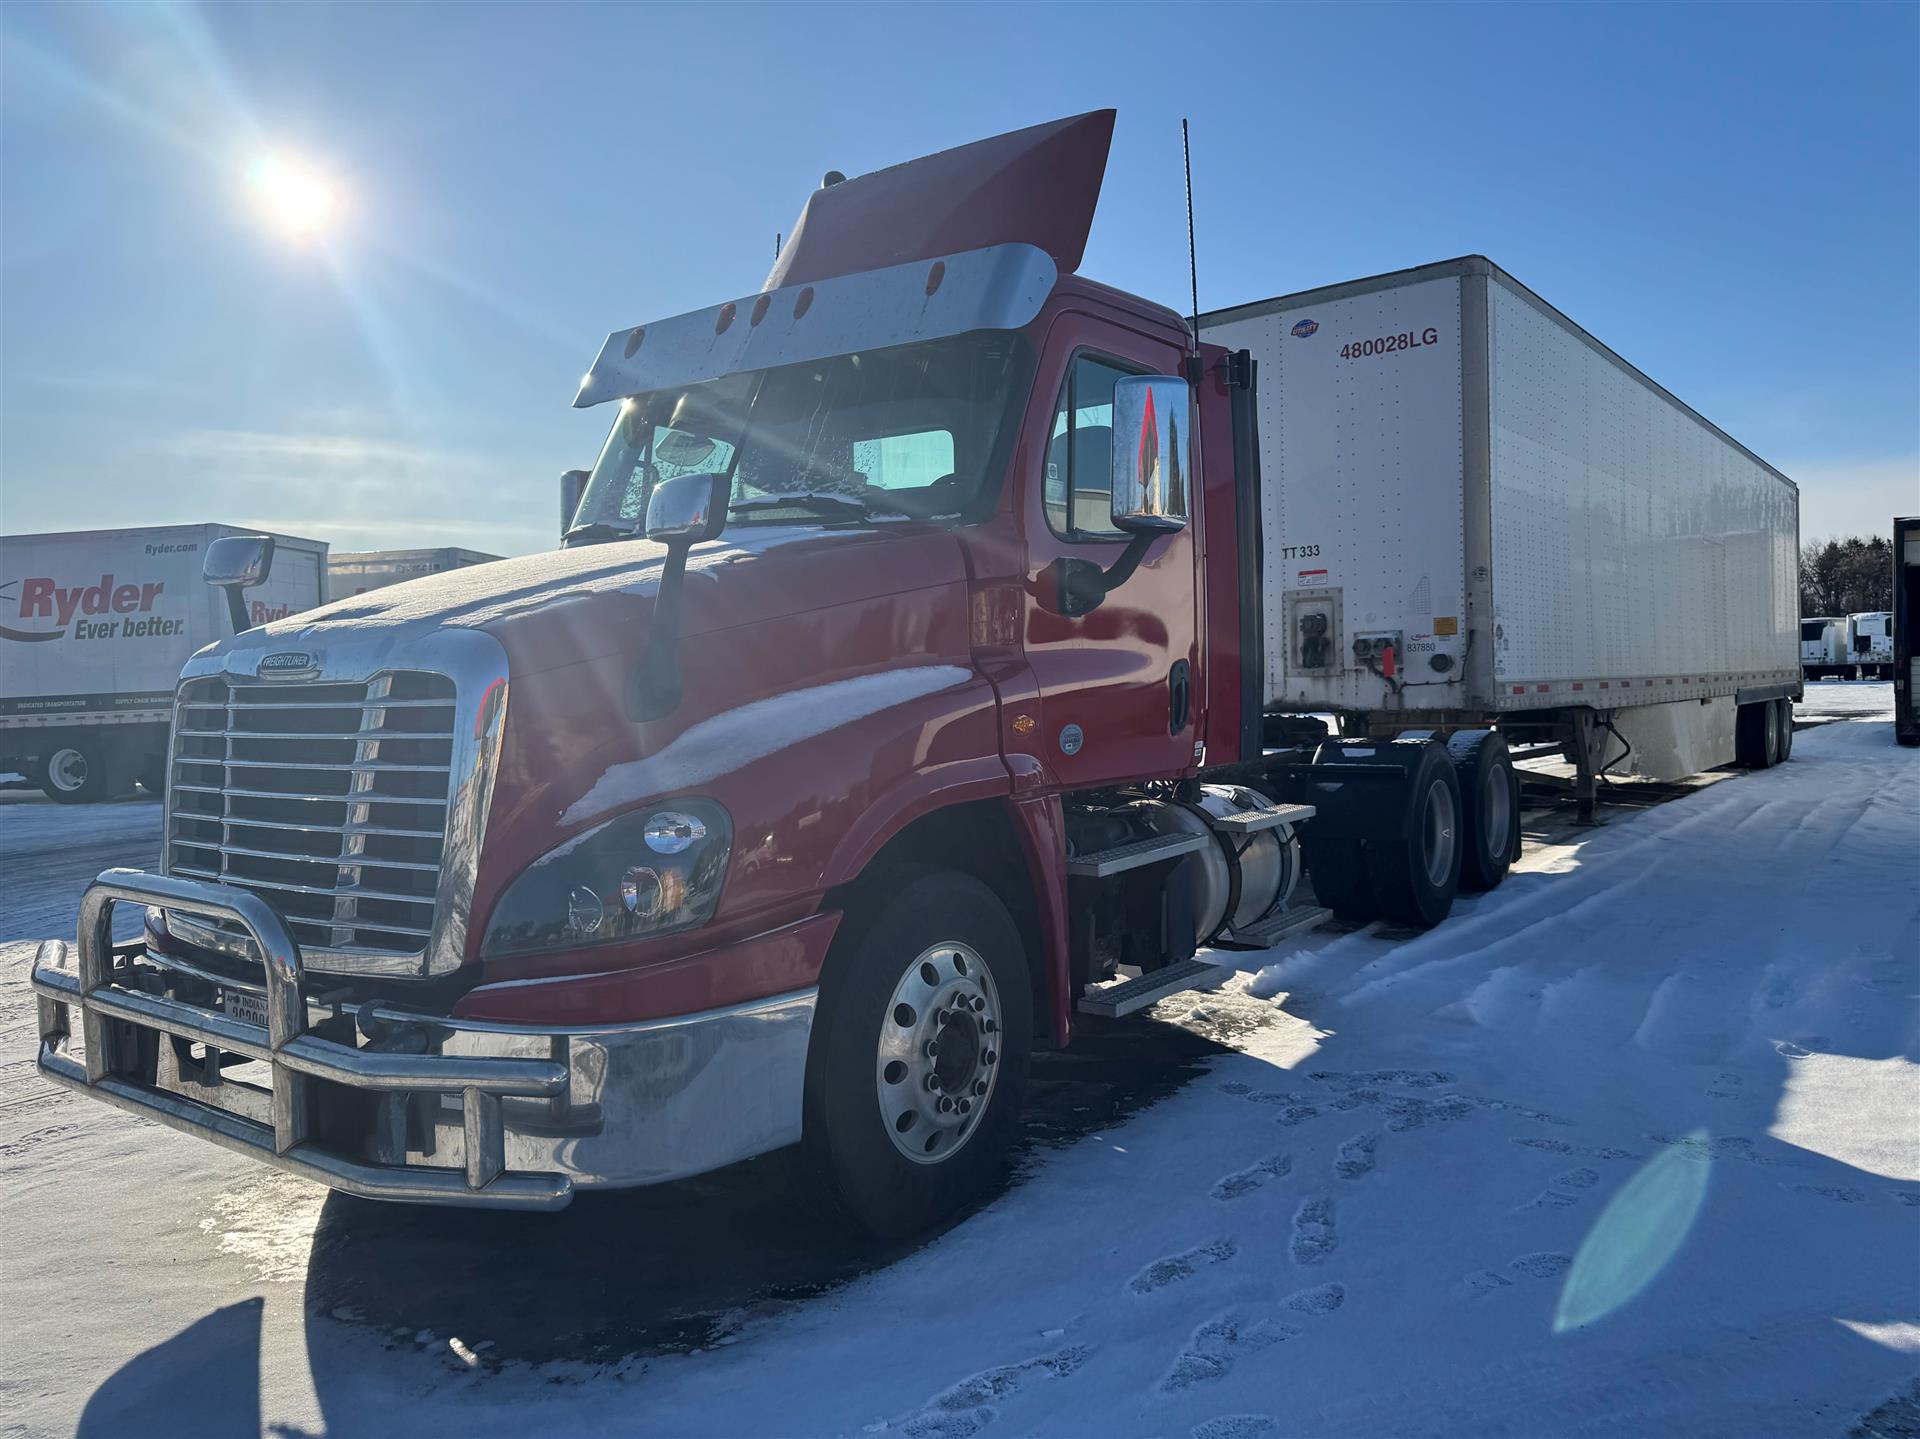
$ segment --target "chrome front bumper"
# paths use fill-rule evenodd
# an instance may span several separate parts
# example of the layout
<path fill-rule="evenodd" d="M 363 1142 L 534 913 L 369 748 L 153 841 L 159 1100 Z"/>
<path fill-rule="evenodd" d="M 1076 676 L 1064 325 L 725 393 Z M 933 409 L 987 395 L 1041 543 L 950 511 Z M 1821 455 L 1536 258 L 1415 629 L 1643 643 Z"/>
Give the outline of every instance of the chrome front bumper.
<path fill-rule="evenodd" d="M 242 890 L 130 870 L 108 870 L 82 898 L 75 965 L 63 940 L 42 943 L 31 974 L 39 1012 L 39 1069 L 48 1079 L 343 1191 L 379 1199 L 546 1211 L 566 1206 L 576 1186 L 648 1184 L 703 1173 L 799 1140 L 805 1063 L 815 999 L 811 989 L 700 1014 L 594 1029 L 547 1028 L 433 1016 L 312 993 L 297 944 L 265 901 Z M 240 922 L 265 962 L 258 983 L 207 972 L 184 959 L 110 941 L 113 905 L 125 902 Z M 221 991 L 249 992 L 265 1000 L 266 1026 L 226 1013 Z M 80 1011 L 83 1059 L 70 1053 L 73 1009 Z"/>

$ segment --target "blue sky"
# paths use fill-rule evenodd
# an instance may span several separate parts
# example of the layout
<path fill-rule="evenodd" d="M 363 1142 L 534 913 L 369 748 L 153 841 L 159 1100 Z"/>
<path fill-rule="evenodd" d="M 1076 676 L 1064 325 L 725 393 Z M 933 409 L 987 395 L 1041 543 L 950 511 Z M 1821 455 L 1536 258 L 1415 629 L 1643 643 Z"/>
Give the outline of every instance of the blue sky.
<path fill-rule="evenodd" d="M 576 381 L 608 331 L 751 292 L 823 169 L 856 173 L 1026 123 L 1112 104 L 1120 121 L 1085 273 L 1185 309 L 1187 283 L 1178 119 L 1193 117 L 1201 305 L 1208 309 L 1476 250 L 1487 254 L 1803 484 L 1803 535 L 1883 529 L 1892 512 L 1920 509 L 1920 6 L 1682 6 L 824 6 L 34 6 L 13 2 L 0 19 L 0 531 L 214 520 L 267 525 L 352 548 L 455 543 L 510 554 L 551 544 L 557 472 L 596 455 L 607 419 L 569 408 Z M 294 242 L 262 221 L 246 172 L 265 153 L 292 156 L 330 178 L 340 209 L 325 238 Z"/>

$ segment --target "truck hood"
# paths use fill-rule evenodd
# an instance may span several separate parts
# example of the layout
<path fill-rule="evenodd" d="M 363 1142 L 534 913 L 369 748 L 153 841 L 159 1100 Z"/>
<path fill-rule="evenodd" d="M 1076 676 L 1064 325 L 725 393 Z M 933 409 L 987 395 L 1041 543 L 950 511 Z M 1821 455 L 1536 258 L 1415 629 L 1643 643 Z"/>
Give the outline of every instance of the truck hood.
<path fill-rule="evenodd" d="M 508 653 L 511 675 L 522 677 L 611 655 L 642 654 L 666 555 L 665 546 L 638 539 L 535 554 L 407 581 L 261 626 L 227 642 L 229 650 L 310 646 L 324 650 L 330 637 L 389 638 L 403 644 L 406 631 L 448 627 L 481 629 L 498 638 Z M 737 526 L 720 540 L 695 547 L 689 555 L 681 625 L 687 639 L 790 613 L 831 607 L 953 581 L 965 573 L 958 543 L 950 533 L 931 524 L 883 522 L 872 529 L 827 530 L 816 526 Z"/>

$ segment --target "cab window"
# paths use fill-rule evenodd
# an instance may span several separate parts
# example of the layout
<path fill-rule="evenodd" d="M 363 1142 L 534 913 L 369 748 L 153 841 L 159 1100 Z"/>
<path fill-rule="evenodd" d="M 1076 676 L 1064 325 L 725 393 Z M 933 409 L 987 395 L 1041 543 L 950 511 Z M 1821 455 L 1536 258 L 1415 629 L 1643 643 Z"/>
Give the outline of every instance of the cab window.
<path fill-rule="evenodd" d="M 1067 539 L 1120 539 L 1125 537 L 1111 522 L 1111 441 L 1114 384 L 1119 377 L 1138 372 L 1083 354 L 1070 365 L 1053 421 L 1046 456 L 1044 482 L 1044 505 L 1050 527 Z"/>

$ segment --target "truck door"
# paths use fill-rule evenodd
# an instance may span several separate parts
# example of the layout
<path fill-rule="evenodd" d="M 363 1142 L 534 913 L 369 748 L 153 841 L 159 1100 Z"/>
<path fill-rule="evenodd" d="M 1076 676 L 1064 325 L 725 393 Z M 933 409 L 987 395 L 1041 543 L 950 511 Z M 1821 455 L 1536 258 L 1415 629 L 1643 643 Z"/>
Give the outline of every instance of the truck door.
<path fill-rule="evenodd" d="M 1196 600 L 1199 506 L 1184 531 L 1155 538 L 1135 572 L 1089 613 L 1073 617 L 1061 612 L 1054 561 L 1074 557 L 1110 569 L 1128 542 L 1110 523 L 1113 383 L 1126 374 L 1179 373 L 1179 349 L 1113 326 L 1080 330 L 1074 346 L 1050 346 L 1050 360 L 1042 362 L 1038 393 L 1058 396 L 1050 412 L 1028 417 L 1045 430 L 1024 436 L 1019 454 L 1040 472 L 1026 476 L 1025 522 L 1028 544 L 1024 645 L 1041 701 L 1043 731 L 1026 742 L 1066 787 L 1084 787 L 1176 773 L 1193 766 L 1200 727 Z M 1192 435 L 1193 409 L 1173 418 L 1185 435 Z"/>

